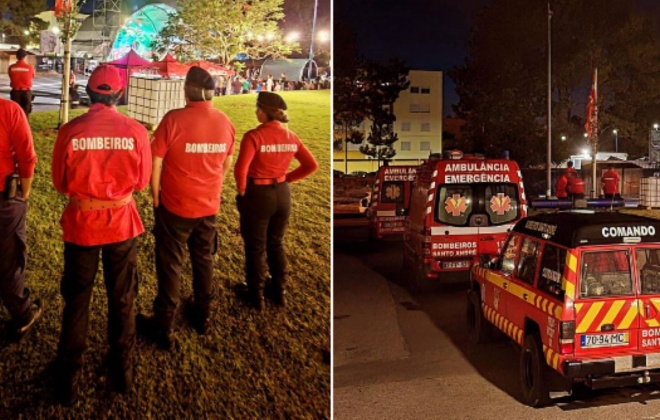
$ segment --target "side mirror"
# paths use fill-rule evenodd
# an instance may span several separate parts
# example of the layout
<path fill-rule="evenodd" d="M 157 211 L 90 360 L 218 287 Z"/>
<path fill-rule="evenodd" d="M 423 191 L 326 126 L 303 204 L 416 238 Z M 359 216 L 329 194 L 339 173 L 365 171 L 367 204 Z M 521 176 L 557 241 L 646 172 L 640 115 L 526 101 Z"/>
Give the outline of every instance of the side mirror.
<path fill-rule="evenodd" d="M 479 266 L 483 268 L 490 268 L 490 255 L 486 254 L 482 254 L 479 259 Z"/>

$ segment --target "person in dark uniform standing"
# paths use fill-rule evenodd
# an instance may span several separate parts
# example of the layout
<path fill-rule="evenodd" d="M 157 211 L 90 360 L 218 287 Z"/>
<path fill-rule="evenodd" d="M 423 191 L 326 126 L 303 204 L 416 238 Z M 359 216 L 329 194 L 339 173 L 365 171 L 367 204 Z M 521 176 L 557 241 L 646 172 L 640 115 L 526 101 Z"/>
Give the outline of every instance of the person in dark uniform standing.
<path fill-rule="evenodd" d="M 318 164 L 312 155 L 295 134 L 282 124 L 288 122 L 287 106 L 284 100 L 277 94 L 269 92 L 260 92 L 257 97 L 256 115 L 260 125 L 256 128 L 247 132 L 243 137 L 234 173 L 238 191 L 237 205 L 240 216 L 240 230 L 244 241 L 246 264 L 246 282 L 238 290 L 239 296 L 246 300 L 248 304 L 259 310 L 263 309 L 264 286 L 271 275 L 266 294 L 278 305 L 285 306 L 285 289 L 288 273 L 287 261 L 283 241 L 291 210 L 290 183 L 298 181 L 310 175 L 318 169 Z M 301 163 L 297 168 L 287 173 L 290 163 L 295 158 Z"/>
<path fill-rule="evenodd" d="M 91 105 L 87 113 L 74 119 L 60 128 L 54 148 L 52 163 L 52 177 L 56 190 L 70 197 L 61 219 L 64 243 L 64 273 L 61 283 L 61 292 L 65 303 L 62 328 L 57 353 L 56 365 L 59 373 L 57 388 L 59 400 L 66 405 L 72 404 L 78 396 L 79 378 L 85 352 L 90 303 L 95 276 L 101 259 L 108 300 L 108 337 L 110 348 L 108 359 L 109 381 L 115 391 L 125 394 L 131 388 L 133 375 L 133 356 L 135 344 L 135 299 L 137 291 L 137 238 L 144 230 L 132 193 L 146 188 L 151 177 L 152 161 L 148 134 L 143 126 L 118 112 L 115 105 L 122 93 L 122 79 L 114 67 L 101 65 L 92 72 L 87 85 L 87 91 Z"/>
<path fill-rule="evenodd" d="M 213 280 L 214 258 L 217 248 L 216 216 L 219 210 L 224 179 L 232 165 L 235 139 L 235 127 L 223 112 L 214 108 L 211 101 L 215 90 L 215 81 L 208 72 L 198 67 L 192 67 L 188 72 L 184 86 L 187 103 L 184 108 L 168 112 L 159 125 L 152 138 L 153 170 L 151 185 L 155 213 L 156 265 L 158 280 L 158 294 L 154 302 L 154 317 L 148 318 L 140 314 L 137 320 L 138 332 L 151 337 L 162 348 L 171 350 L 174 344 L 172 329 L 175 312 L 180 300 L 181 271 L 186 245 L 190 253 L 193 273 L 193 297 L 187 301 L 185 311 L 192 326 L 202 335 L 208 330 L 212 302 L 215 296 L 215 286 Z"/>
<path fill-rule="evenodd" d="M 25 271 L 27 258 L 26 235 L 26 221 L 27 201 L 30 194 L 34 170 L 37 159 L 34 151 L 32 134 L 25 114 L 16 103 L 0 98 L 0 299 L 8 309 L 11 319 L 7 326 L 7 333 L 12 338 L 18 339 L 28 332 L 42 315 L 43 311 L 39 300 L 32 301 L 25 286 Z"/>
<path fill-rule="evenodd" d="M 32 85 L 35 72 L 34 67 L 30 65 L 26 62 L 27 52 L 21 48 L 16 52 L 17 62 L 9 66 L 8 71 L 11 89 L 10 94 L 10 99 L 18 104 L 29 117 L 32 109 Z"/>

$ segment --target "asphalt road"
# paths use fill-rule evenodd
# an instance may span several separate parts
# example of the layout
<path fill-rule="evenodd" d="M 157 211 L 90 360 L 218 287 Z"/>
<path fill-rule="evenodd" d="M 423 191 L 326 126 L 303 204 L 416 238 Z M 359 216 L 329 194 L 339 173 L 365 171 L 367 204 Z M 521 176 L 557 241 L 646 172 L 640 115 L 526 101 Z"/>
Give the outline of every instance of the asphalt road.
<path fill-rule="evenodd" d="M 334 237 L 333 317 L 334 415 L 336 419 L 399 419 L 418 418 L 449 419 L 629 419 L 633 418 L 644 419 L 660 418 L 660 385 L 612 389 L 588 393 L 581 398 L 557 394 L 552 406 L 539 409 L 530 408 L 522 404 L 518 373 L 519 350 L 508 341 L 504 340 L 479 346 L 471 346 L 467 340 L 465 314 L 466 294 L 462 286 L 447 291 L 423 295 L 410 293 L 405 287 L 405 274 L 401 268 L 400 242 L 373 243 L 365 241 L 366 235 L 356 230 L 336 229 Z"/>
<path fill-rule="evenodd" d="M 52 72 L 47 73 L 37 73 L 33 81 L 33 92 L 36 96 L 33 102 L 33 111 L 38 111 L 55 110 L 59 109 L 61 95 L 62 75 Z M 0 74 L 0 96 L 9 100 L 9 93 L 11 89 L 9 85 L 9 79 L 7 74 Z M 76 81 L 79 86 L 79 92 L 83 95 L 87 81 L 87 77 L 80 75 L 76 75 Z"/>

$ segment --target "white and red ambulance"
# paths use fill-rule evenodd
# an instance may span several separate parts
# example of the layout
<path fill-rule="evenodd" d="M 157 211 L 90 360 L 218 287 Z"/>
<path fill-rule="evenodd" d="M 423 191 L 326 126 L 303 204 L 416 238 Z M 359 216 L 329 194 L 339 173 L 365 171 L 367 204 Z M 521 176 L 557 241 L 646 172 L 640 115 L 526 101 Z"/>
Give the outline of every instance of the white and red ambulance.
<path fill-rule="evenodd" d="M 448 273 L 467 272 L 472 264 L 478 260 L 479 255 L 497 253 L 516 222 L 526 216 L 527 208 L 521 173 L 516 162 L 508 159 L 492 159 L 476 156 L 464 156 L 460 151 L 452 151 L 445 154 L 445 159 L 434 155 L 419 168 L 414 186 L 404 234 L 404 266 L 414 271 L 409 277 L 412 286 L 417 289 L 429 289 L 444 283 L 460 280 L 462 276 L 452 276 Z"/>
<path fill-rule="evenodd" d="M 404 232 L 406 215 L 408 210 L 411 197 L 413 183 L 416 178 L 418 166 L 384 166 L 379 169 L 374 182 L 371 201 L 369 208 L 369 221 L 370 237 L 377 239 L 382 239 L 387 236 L 401 236 Z"/>

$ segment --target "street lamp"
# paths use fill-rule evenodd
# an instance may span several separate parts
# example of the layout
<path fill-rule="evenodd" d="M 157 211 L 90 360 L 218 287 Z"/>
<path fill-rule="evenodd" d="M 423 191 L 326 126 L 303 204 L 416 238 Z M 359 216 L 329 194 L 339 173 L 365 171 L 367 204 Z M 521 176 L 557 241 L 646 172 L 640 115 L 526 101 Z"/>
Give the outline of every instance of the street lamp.
<path fill-rule="evenodd" d="M 660 128 L 660 125 L 656 123 L 653 125 L 653 127 L 656 131 L 657 130 Z"/>
<path fill-rule="evenodd" d="M 59 27 L 55 26 L 54 25 L 51 29 L 51 32 L 56 35 L 57 35 L 61 32 L 60 31 Z"/>
<path fill-rule="evenodd" d="M 562 134 L 561 139 L 562 142 L 567 140 L 567 138 L 564 134 L 563 136 Z"/>
<path fill-rule="evenodd" d="M 288 34 L 285 39 L 288 42 L 292 43 L 298 41 L 300 37 L 300 35 L 299 33 L 294 31 Z"/>
<path fill-rule="evenodd" d="M 615 152 L 618 153 L 618 130 L 614 128 L 613 133 L 615 137 Z"/>
<path fill-rule="evenodd" d="M 328 31 L 326 30 L 320 30 L 318 34 L 318 40 L 323 43 L 327 42 L 330 40 L 330 36 Z"/>

